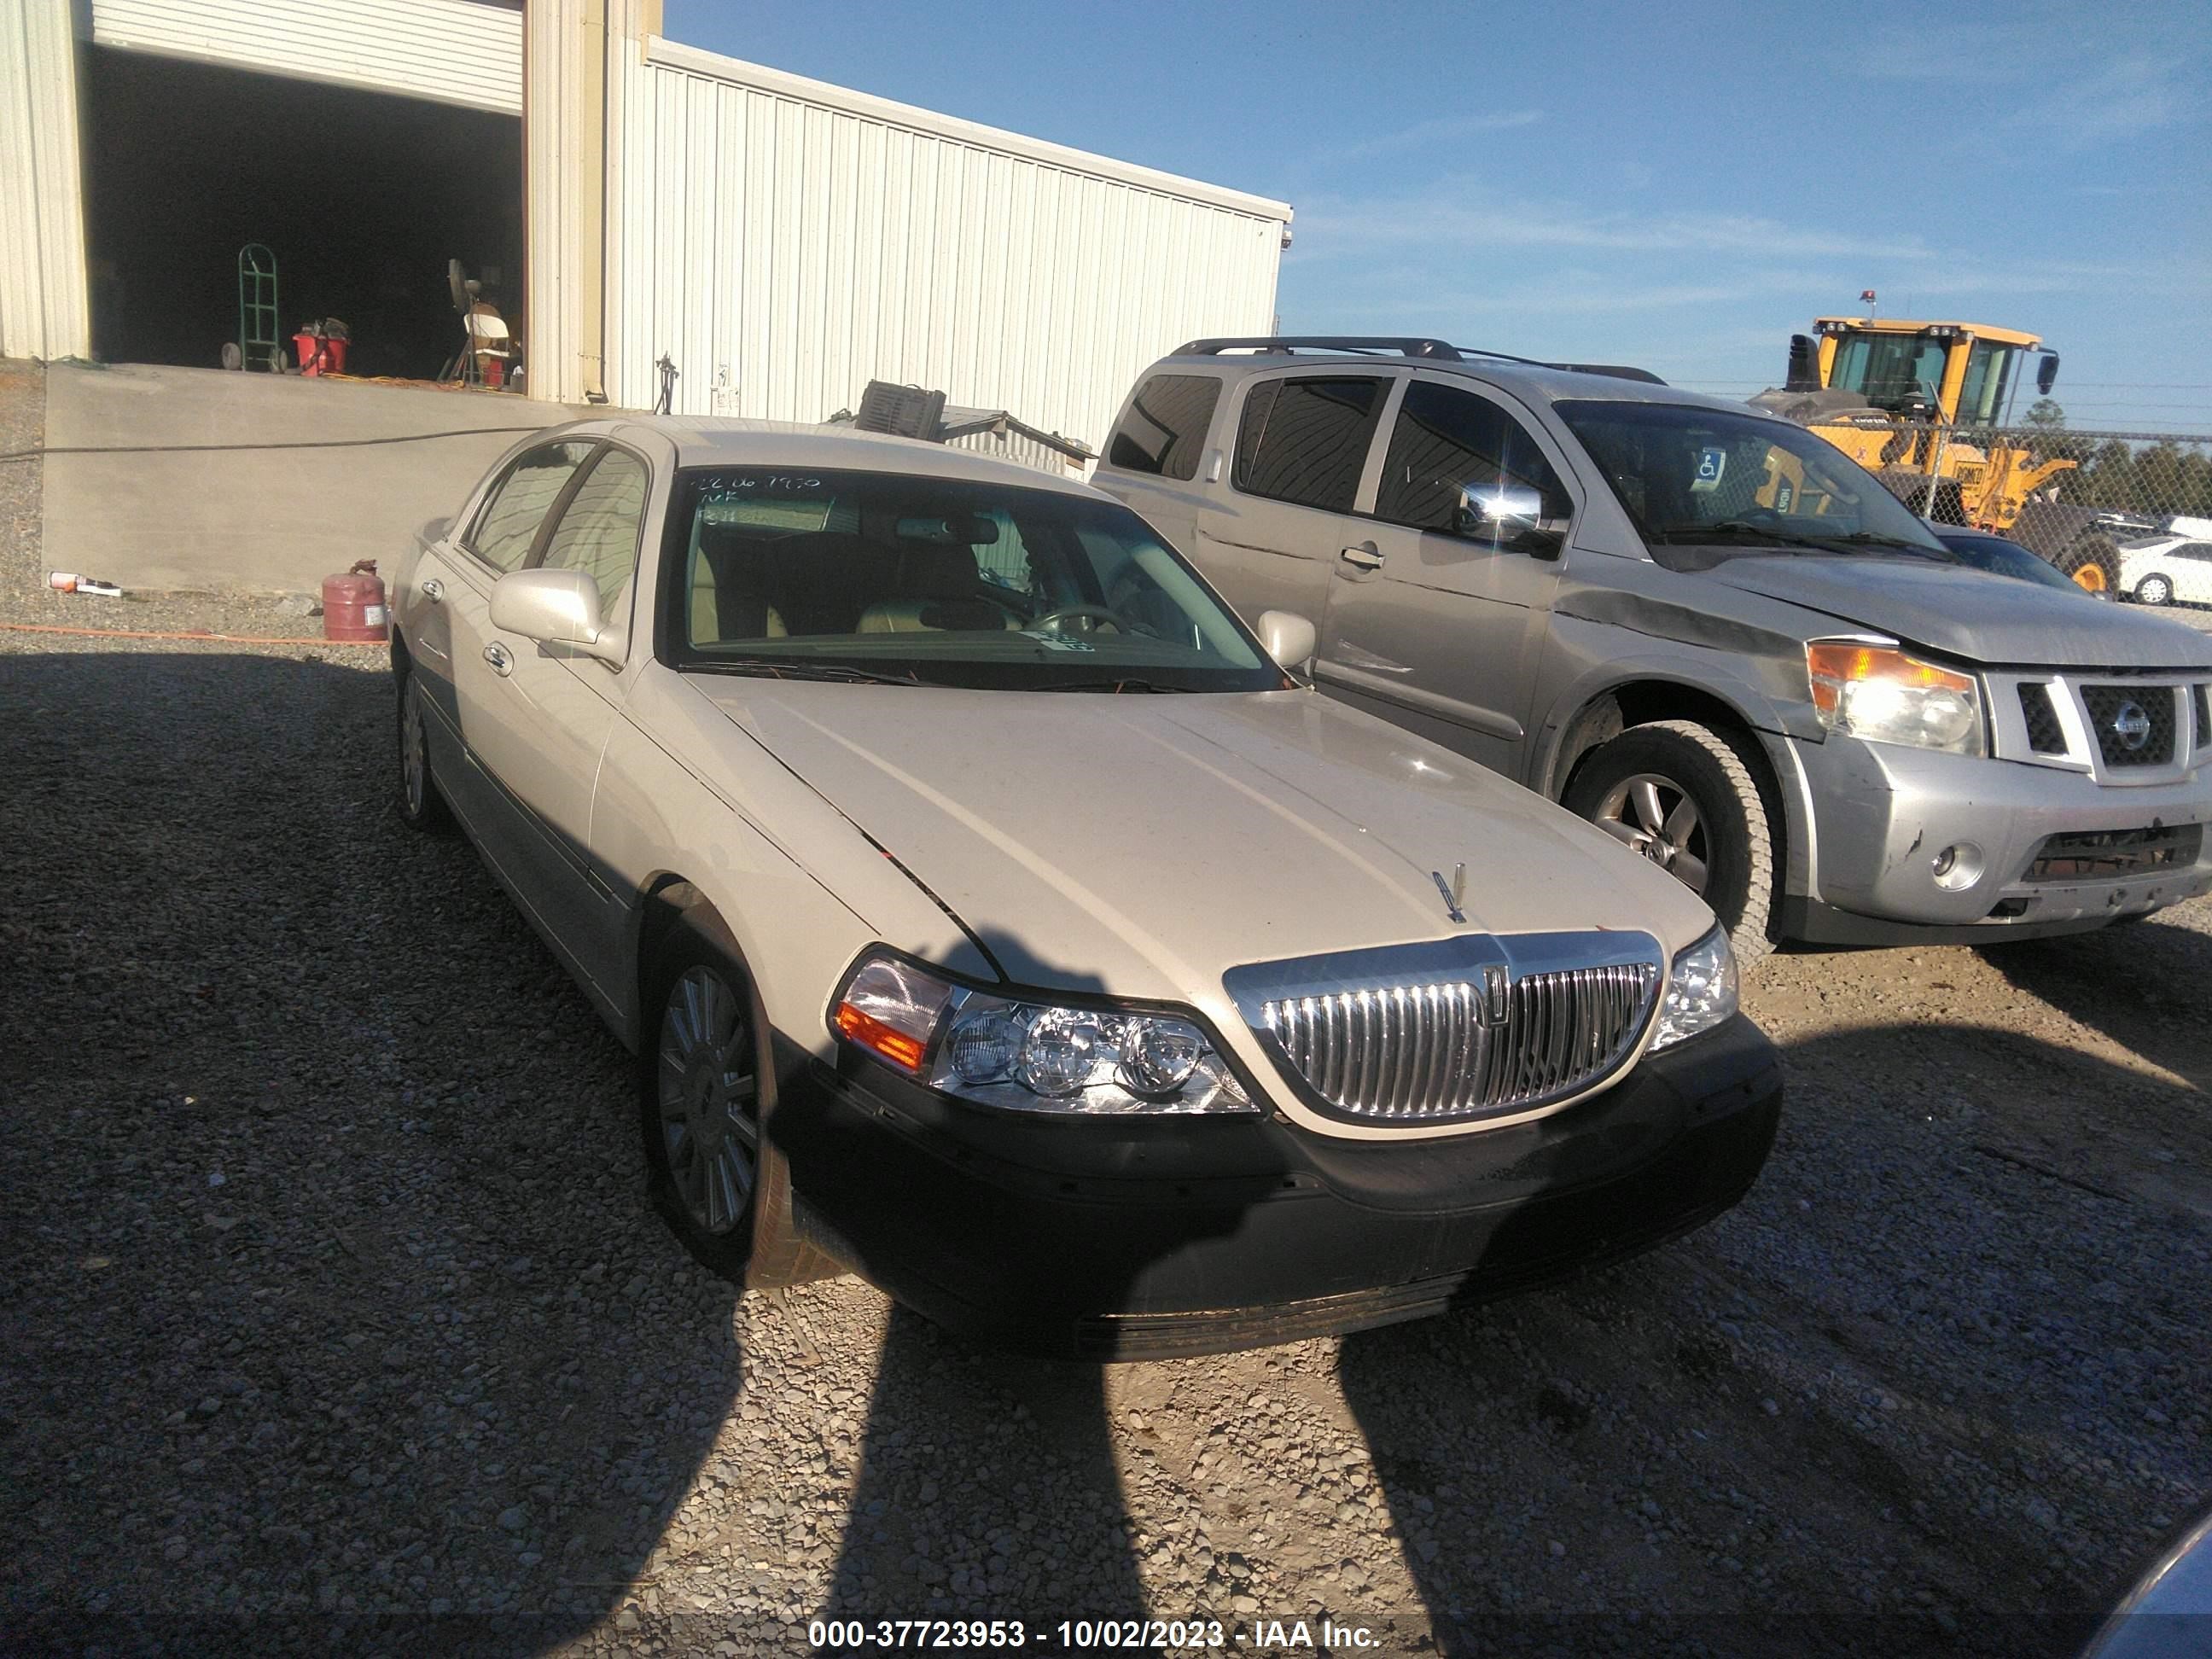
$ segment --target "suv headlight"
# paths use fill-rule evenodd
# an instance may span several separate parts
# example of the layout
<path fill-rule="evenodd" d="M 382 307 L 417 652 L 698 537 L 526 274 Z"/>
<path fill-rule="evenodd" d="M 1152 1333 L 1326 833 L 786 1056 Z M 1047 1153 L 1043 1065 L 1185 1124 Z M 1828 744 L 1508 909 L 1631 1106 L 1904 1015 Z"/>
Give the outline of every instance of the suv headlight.
<path fill-rule="evenodd" d="M 854 968 L 830 1011 L 830 1026 L 838 1036 L 898 1072 L 943 1093 L 979 1104 L 1024 1111 L 1084 1115 L 1255 1113 L 1258 1109 L 1196 1022 L 1174 1013 L 1063 1004 L 1042 997 L 1002 995 L 960 984 L 887 952 L 870 952 Z"/>
<path fill-rule="evenodd" d="M 1811 697 L 1817 718 L 1826 730 L 1870 741 L 1908 744 L 1971 756 L 1983 755 L 1983 724 L 1978 684 L 1972 676 L 1917 659 L 1895 647 L 1848 640 L 1820 640 L 1805 645 Z"/>
<path fill-rule="evenodd" d="M 1725 930 L 1717 926 L 1708 935 L 1675 957 L 1670 969 L 1650 1050 L 1656 1051 L 1722 1024 L 1738 1011 L 1739 980 L 1735 957 Z"/>

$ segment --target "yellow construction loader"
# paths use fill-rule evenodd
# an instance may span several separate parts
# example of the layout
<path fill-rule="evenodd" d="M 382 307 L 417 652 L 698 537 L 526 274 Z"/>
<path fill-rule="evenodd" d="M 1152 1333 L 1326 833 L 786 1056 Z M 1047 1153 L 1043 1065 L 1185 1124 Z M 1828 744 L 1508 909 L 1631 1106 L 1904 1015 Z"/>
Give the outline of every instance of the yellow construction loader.
<path fill-rule="evenodd" d="M 2059 358 L 2035 334 L 1976 323 L 1833 316 L 1815 319 L 1815 334 L 1792 336 L 1786 384 L 1750 401 L 1816 430 L 1875 474 L 1900 498 L 1930 519 L 2000 532 L 2023 542 L 2090 592 L 2111 592 L 2118 583 L 2118 550 L 2091 510 L 2051 501 L 2051 481 L 2077 465 L 2071 459 L 2043 459 L 2009 444 L 1966 441 L 1959 430 L 2002 425 L 2027 375 L 2027 359 L 2040 355 L 2033 374 L 2037 394 L 2048 394 L 2055 383 Z M 1792 480 L 1776 479 L 1771 488 L 1792 487 Z"/>

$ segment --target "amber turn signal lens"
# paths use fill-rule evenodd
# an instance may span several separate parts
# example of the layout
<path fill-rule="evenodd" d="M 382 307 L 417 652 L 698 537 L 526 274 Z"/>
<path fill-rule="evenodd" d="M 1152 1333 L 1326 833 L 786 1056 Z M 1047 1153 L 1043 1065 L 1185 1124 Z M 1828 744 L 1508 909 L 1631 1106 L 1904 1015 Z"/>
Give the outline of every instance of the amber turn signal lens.
<path fill-rule="evenodd" d="M 835 1027 L 848 1039 L 902 1069 L 912 1073 L 920 1071 L 925 1050 L 923 1041 L 899 1030 L 847 1002 L 841 1002 L 834 1014 Z"/>

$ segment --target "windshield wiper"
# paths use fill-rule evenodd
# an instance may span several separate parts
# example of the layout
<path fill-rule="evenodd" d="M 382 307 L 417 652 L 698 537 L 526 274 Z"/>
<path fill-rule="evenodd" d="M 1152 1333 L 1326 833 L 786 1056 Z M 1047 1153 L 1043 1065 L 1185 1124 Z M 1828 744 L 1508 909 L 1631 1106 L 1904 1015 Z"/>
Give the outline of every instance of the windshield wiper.
<path fill-rule="evenodd" d="M 1194 688 L 1169 684 L 1137 677 L 1117 677 L 1108 678 L 1055 682 L 1028 688 L 1034 690 L 1056 692 L 1092 692 L 1159 694 L 1190 693 Z"/>
<path fill-rule="evenodd" d="M 1651 532 L 1650 538 L 1668 544 L 1744 544 L 1832 550 L 1877 547 L 1893 550 L 1941 561 L 1950 561 L 1948 553 L 1894 538 L 1866 532 L 1841 532 L 1825 536 L 1812 535 L 1738 520 L 1724 520 L 1708 525 L 1693 524 L 1665 526 Z"/>
<path fill-rule="evenodd" d="M 914 673 L 893 674 L 842 665 L 828 664 L 769 662 L 757 659 L 740 662 L 703 662 L 692 665 L 707 672 L 751 677 L 799 680 L 918 686 L 928 684 Z"/>

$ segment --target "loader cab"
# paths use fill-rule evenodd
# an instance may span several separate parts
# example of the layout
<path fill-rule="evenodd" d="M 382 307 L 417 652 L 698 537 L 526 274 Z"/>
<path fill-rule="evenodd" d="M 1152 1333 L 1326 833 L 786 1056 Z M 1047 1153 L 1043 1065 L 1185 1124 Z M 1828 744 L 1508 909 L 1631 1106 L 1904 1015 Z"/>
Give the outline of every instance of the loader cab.
<path fill-rule="evenodd" d="M 2042 341 L 2033 335 L 1978 324 L 1825 317 L 1818 320 L 1820 385 L 1856 394 L 1874 406 L 1907 419 L 1936 419 L 1967 425 L 1995 425 L 2004 422 L 2023 374 L 2023 360 L 2039 350 Z M 2043 352 L 2036 379 L 2038 392 L 2047 393 L 2056 379 L 2057 355 Z"/>

